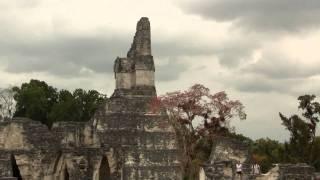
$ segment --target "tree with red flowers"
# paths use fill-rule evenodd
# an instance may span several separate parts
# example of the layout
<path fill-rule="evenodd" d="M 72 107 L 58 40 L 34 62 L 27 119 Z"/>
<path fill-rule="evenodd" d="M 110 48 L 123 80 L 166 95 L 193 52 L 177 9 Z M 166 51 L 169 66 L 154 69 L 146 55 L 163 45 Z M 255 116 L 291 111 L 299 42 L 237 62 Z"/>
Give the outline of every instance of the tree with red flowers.
<path fill-rule="evenodd" d="M 184 156 L 183 161 L 184 170 L 186 174 L 193 174 L 197 174 L 192 172 L 192 165 L 197 155 L 196 150 L 201 139 L 206 138 L 212 139 L 215 136 L 222 136 L 227 135 L 230 131 L 230 121 L 235 118 L 242 120 L 246 118 L 246 115 L 244 111 L 244 107 L 240 101 L 236 100 L 230 100 L 225 92 L 220 92 L 213 94 L 211 94 L 209 89 L 204 86 L 199 84 L 192 85 L 192 87 L 185 91 L 179 91 L 171 92 L 159 97 L 152 102 L 152 106 L 154 110 L 162 108 L 165 109 L 176 132 Z"/>

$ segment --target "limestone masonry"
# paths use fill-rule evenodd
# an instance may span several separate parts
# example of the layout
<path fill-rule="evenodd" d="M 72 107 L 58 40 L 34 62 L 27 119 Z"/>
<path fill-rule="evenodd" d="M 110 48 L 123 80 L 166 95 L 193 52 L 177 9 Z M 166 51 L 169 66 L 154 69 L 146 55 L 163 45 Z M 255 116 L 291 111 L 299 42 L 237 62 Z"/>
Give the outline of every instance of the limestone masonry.
<path fill-rule="evenodd" d="M 0 180 L 129 180 L 182 180 L 181 155 L 173 127 L 170 126 L 168 117 L 164 111 L 152 112 L 150 105 L 151 100 L 157 95 L 154 80 L 155 68 L 151 48 L 150 21 L 144 16 L 137 24 L 136 32 L 130 49 L 125 57 L 117 57 L 114 66 L 114 72 L 116 87 L 113 94 L 96 112 L 92 119 L 87 122 L 56 122 L 50 130 L 44 125 L 39 122 L 24 118 L 16 118 L 0 122 Z M 314 174 L 314 168 L 303 164 L 283 164 L 275 166 L 268 174 L 253 176 L 250 169 L 251 157 L 248 146 L 233 139 L 223 138 L 217 138 L 214 143 L 210 158 L 202 167 L 199 173 L 199 180 L 223 180 L 236 179 L 235 172 L 235 162 L 243 162 L 243 180 L 251 179 L 266 180 L 313 180 L 320 176 L 319 174 Z"/>
<path fill-rule="evenodd" d="M 209 160 L 204 164 L 200 170 L 199 175 L 199 180 L 236 180 L 241 179 L 236 174 L 235 164 L 239 162 L 243 165 L 242 169 L 243 171 L 241 180 L 318 180 L 318 176 L 315 172 L 314 168 L 306 164 L 275 164 L 273 168 L 269 172 L 265 174 L 256 175 L 252 174 L 252 163 L 251 155 L 248 144 L 239 141 L 231 138 L 220 137 L 215 139 Z"/>
<path fill-rule="evenodd" d="M 178 148 L 174 131 L 169 124 L 167 115 L 163 112 L 157 113 L 151 112 L 149 105 L 152 98 L 156 96 L 156 91 L 154 83 L 154 74 L 155 70 L 151 47 L 150 23 L 148 19 L 144 17 L 138 22 L 135 37 L 126 58 L 117 57 L 114 66 L 116 88 L 113 95 L 97 111 L 92 119 L 86 123 L 76 122 L 59 122 L 54 124 L 51 130 L 39 122 L 24 118 L 15 118 L 9 121 L 0 122 L 0 179 L 49 180 L 178 180 L 182 179 Z"/>

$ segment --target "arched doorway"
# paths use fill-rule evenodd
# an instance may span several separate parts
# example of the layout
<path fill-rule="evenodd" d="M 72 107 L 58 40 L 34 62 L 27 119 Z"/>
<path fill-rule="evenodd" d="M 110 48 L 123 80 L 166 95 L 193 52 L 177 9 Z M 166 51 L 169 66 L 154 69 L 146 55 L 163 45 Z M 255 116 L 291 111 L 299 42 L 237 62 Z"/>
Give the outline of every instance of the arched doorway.
<path fill-rule="evenodd" d="M 67 167 L 65 167 L 64 170 L 64 180 L 69 180 L 69 173 Z"/>
<path fill-rule="evenodd" d="M 16 177 L 17 179 L 18 180 L 22 180 L 22 176 L 21 176 L 19 168 L 16 162 L 16 160 L 13 154 L 11 156 L 11 163 L 13 175 L 13 177 Z"/>
<path fill-rule="evenodd" d="M 99 176 L 98 174 L 99 180 L 111 180 L 110 173 L 110 169 L 108 161 L 106 157 L 104 156 L 101 161 L 99 169 Z"/>

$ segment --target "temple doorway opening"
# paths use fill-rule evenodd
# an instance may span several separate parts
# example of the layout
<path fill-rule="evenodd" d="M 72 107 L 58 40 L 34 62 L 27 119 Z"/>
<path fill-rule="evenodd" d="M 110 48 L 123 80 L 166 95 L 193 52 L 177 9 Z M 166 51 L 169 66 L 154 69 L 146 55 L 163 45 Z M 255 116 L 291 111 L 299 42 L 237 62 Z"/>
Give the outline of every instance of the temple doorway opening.
<path fill-rule="evenodd" d="M 64 180 L 69 180 L 69 173 L 67 167 L 65 167 L 64 172 Z"/>
<path fill-rule="evenodd" d="M 110 171 L 110 169 L 108 161 L 106 157 L 104 156 L 101 161 L 99 171 L 99 180 L 111 180 Z"/>
<path fill-rule="evenodd" d="M 12 167 L 13 177 L 16 177 L 17 179 L 18 180 L 22 180 L 22 176 L 21 176 L 19 168 L 16 162 L 16 160 L 14 156 L 15 155 L 11 155 L 11 163 Z"/>

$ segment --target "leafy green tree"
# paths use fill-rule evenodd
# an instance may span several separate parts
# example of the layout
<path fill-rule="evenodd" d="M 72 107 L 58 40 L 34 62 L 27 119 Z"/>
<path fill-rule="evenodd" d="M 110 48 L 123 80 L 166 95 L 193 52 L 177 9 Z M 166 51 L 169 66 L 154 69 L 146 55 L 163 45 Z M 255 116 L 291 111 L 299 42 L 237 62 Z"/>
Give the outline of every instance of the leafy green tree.
<path fill-rule="evenodd" d="M 94 90 L 85 91 L 85 90 L 80 89 L 76 89 L 73 93 L 73 94 L 66 90 L 61 90 L 59 93 L 58 101 L 53 107 L 52 111 L 50 112 L 49 119 L 51 122 L 60 121 L 86 121 L 90 119 L 100 104 L 105 101 L 105 96 Z"/>
<path fill-rule="evenodd" d="M 90 119 L 100 104 L 105 101 L 106 97 L 105 95 L 101 94 L 97 91 L 93 90 L 86 91 L 82 89 L 77 89 L 72 93 L 67 90 L 61 90 L 59 91 L 55 88 L 49 85 L 43 81 L 35 80 L 30 80 L 30 83 L 24 83 L 19 87 L 14 87 L 13 90 L 15 93 L 14 98 L 16 101 L 16 111 L 14 116 L 27 117 L 41 122 L 45 124 L 49 127 L 56 121 L 86 121 Z"/>
<path fill-rule="evenodd" d="M 290 133 L 290 141 L 285 143 L 285 149 L 286 153 L 285 160 L 286 161 L 294 163 L 301 162 L 307 163 L 311 165 L 318 166 L 320 160 L 316 152 L 314 152 L 318 147 L 319 140 L 316 136 L 317 123 L 319 122 L 320 112 L 320 103 L 315 101 L 316 95 L 304 95 L 299 97 L 298 96 L 299 104 L 299 108 L 302 112 L 302 117 L 295 114 L 289 117 L 287 117 L 280 113 L 280 117 L 282 121 L 282 123 Z"/>
<path fill-rule="evenodd" d="M 80 119 L 79 113 L 79 109 L 77 106 L 73 96 L 69 91 L 65 90 L 60 90 L 58 96 L 57 103 L 54 104 L 49 114 L 49 120 L 50 124 L 57 121 L 74 121 Z"/>
<path fill-rule="evenodd" d="M 47 125 L 50 125 L 48 121 L 49 112 L 50 112 L 53 106 L 57 101 L 58 95 L 57 90 L 43 81 L 35 80 L 30 80 L 30 83 L 24 83 L 19 87 L 14 87 L 13 90 L 15 93 L 14 98 L 16 102 L 16 111 L 14 115 L 15 117 L 19 116 L 20 117 L 27 117 L 41 122 Z"/>
<path fill-rule="evenodd" d="M 98 107 L 101 103 L 105 101 L 106 97 L 105 95 L 99 93 L 98 91 L 94 90 L 85 91 L 81 89 L 76 89 L 73 93 L 73 95 L 78 107 L 81 111 L 81 116 L 80 121 L 86 121 L 91 118 Z"/>
<path fill-rule="evenodd" d="M 284 144 L 279 142 L 275 140 L 272 140 L 268 138 L 261 138 L 254 141 L 248 137 L 245 136 L 241 134 L 230 133 L 228 136 L 231 138 L 235 139 L 249 145 L 250 151 L 252 155 L 252 160 L 260 165 L 261 167 L 262 172 L 265 173 L 270 170 L 273 165 L 274 164 L 283 162 L 284 152 Z"/>
<path fill-rule="evenodd" d="M 248 137 L 245 136 L 241 134 L 237 134 L 233 132 L 230 132 L 227 136 L 231 138 L 235 139 L 245 144 L 249 144 L 247 145 L 252 146 L 254 142 L 253 140 Z"/>
<path fill-rule="evenodd" d="M 251 147 L 253 156 L 253 160 L 258 163 L 261 167 L 262 172 L 265 173 L 271 168 L 274 163 L 279 163 L 283 162 L 284 150 L 284 145 L 278 141 L 272 140 L 268 138 L 264 139 L 265 138 L 262 138 L 255 141 L 254 142 Z"/>
<path fill-rule="evenodd" d="M 319 154 L 320 150 L 320 138 L 319 136 L 315 138 L 314 143 L 311 150 L 311 159 L 313 159 L 312 165 L 316 168 L 317 171 L 320 171 L 320 152 Z"/>

